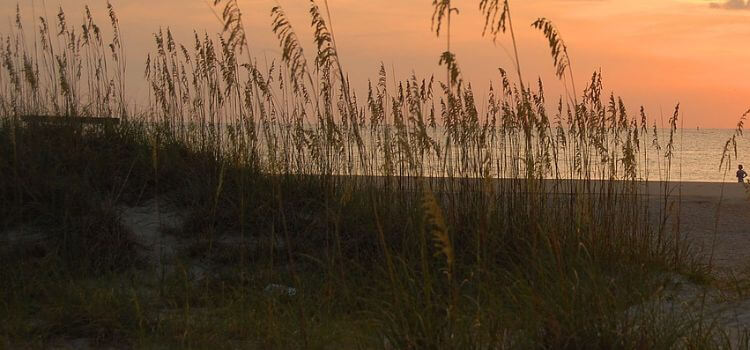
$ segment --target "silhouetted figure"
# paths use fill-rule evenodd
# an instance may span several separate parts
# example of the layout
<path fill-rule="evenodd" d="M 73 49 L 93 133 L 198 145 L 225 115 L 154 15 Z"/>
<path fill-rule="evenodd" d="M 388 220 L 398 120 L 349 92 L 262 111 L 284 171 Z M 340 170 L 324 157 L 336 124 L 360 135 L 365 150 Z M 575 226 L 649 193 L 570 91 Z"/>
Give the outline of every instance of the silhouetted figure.
<path fill-rule="evenodd" d="M 747 173 L 743 170 L 743 165 L 739 164 L 741 165 L 738 165 L 738 169 L 736 173 L 736 176 L 738 180 L 738 183 L 744 183 L 744 178 L 747 177 Z"/>

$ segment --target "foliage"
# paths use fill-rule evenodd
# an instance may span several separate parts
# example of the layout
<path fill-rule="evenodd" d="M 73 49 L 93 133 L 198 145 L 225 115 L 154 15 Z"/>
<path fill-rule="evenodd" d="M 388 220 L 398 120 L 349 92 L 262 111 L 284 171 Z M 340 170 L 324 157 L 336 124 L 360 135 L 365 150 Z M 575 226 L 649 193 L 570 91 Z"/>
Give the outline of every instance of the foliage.
<path fill-rule="evenodd" d="M 479 108 L 471 85 L 461 82 L 457 59 L 448 48 L 441 58 L 450 73 L 445 82 L 413 76 L 399 82 L 382 67 L 363 100 L 356 96 L 341 65 L 327 7 L 309 2 L 316 56 L 308 61 L 290 21 L 279 5 L 271 10 L 272 29 L 282 50 L 280 61 L 261 66 L 249 50 L 238 1 L 215 0 L 224 28 L 220 37 L 196 33 L 190 44 L 179 44 L 168 29 L 155 34 L 155 49 L 147 56 L 145 75 L 151 102 L 140 114 L 128 109 L 124 95 L 124 47 L 116 15 L 110 6 L 111 38 L 109 45 L 87 9 L 82 33 L 71 30 L 61 9 L 51 32 L 47 18 L 39 19 L 39 56 L 28 49 L 20 17 L 0 48 L 0 155 L 0 200 L 0 228 L 42 230 L 52 243 L 32 242 L 12 251 L 0 250 L 0 280 L 9 281 L 0 288 L 0 342 L 25 347 L 44 347 L 66 338 L 88 338 L 97 346 L 263 348 L 626 348 L 711 347 L 722 333 L 702 319 L 675 319 L 647 303 L 663 288 L 659 275 L 695 267 L 678 235 L 666 235 L 667 210 L 654 220 L 640 183 L 649 178 L 649 156 L 670 168 L 679 109 L 670 120 L 669 140 L 663 151 L 656 130 L 650 140 L 646 112 L 630 115 L 619 98 L 603 96 L 602 76 L 595 72 L 578 100 L 549 109 L 541 80 L 535 89 L 525 87 L 516 53 L 517 86 L 502 68 L 498 87 L 490 86 L 486 108 Z M 144 255 L 153 254 L 126 225 L 125 209 L 156 203 L 160 215 L 162 200 L 187 217 L 181 225 L 158 235 L 179 242 L 169 263 L 148 262 Z M 479 1 L 487 18 L 485 29 L 494 35 L 512 30 L 509 1 Z M 549 20 L 536 23 L 549 39 L 558 74 L 571 67 L 565 46 Z M 66 123 L 67 117 L 118 116 L 121 123 L 109 126 Z M 449 1 L 434 1 L 436 35 L 455 10 Z M 55 114 L 61 123 L 29 124 L 21 116 Z M 293 295 L 268 295 L 263 287 L 284 284 L 300 291 Z M 658 204 L 668 205 L 675 200 L 665 191 Z"/>

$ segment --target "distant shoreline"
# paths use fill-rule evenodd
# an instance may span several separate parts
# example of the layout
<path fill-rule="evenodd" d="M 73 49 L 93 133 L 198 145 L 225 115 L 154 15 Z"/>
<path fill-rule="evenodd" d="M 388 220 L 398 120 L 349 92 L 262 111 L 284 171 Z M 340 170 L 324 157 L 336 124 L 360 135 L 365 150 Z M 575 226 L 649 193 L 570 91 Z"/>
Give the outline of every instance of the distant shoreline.
<path fill-rule="evenodd" d="M 704 181 L 668 181 L 667 187 L 671 197 L 682 196 L 683 200 L 693 198 L 697 200 L 704 199 L 714 201 L 720 198 L 725 201 L 744 201 L 750 199 L 750 192 L 746 192 L 745 188 L 735 181 L 718 182 Z M 390 186 L 403 186 L 406 190 L 418 188 L 423 181 L 443 189 L 447 186 L 452 186 L 448 181 L 453 181 L 453 187 L 460 192 L 462 186 L 467 186 L 471 188 L 479 188 L 485 180 L 480 178 L 444 177 L 406 177 L 392 176 Z M 571 192 L 576 184 L 581 184 L 586 180 L 574 179 L 542 179 L 545 186 L 545 192 L 562 194 Z M 388 177 L 379 175 L 333 175 L 332 177 L 338 181 L 354 181 L 361 184 L 367 183 L 385 186 Z M 657 180 L 638 180 L 634 182 L 639 187 L 639 193 L 651 196 L 664 196 L 665 182 Z M 523 188 L 526 181 L 523 177 L 516 179 L 508 178 L 491 178 L 487 181 L 495 187 L 514 184 Z M 602 186 L 609 185 L 619 186 L 626 183 L 622 180 L 612 180 L 590 179 L 592 192 L 597 192 Z M 315 176 L 313 175 L 301 175 L 305 176 Z"/>

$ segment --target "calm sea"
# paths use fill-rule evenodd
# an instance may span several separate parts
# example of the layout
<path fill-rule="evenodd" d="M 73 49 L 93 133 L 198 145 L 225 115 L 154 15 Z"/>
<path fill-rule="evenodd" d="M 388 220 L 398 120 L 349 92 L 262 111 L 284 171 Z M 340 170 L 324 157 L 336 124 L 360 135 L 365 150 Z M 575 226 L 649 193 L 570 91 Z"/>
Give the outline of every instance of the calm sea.
<path fill-rule="evenodd" d="M 662 149 L 657 151 L 656 147 L 652 144 L 653 136 L 651 130 L 645 139 L 648 146 L 646 150 L 648 166 L 644 166 L 643 149 L 638 153 L 638 178 L 653 181 L 667 180 L 689 182 L 736 182 L 735 173 L 738 164 L 745 164 L 750 174 L 750 140 L 743 137 L 737 137 L 737 154 L 735 158 L 734 149 L 730 144 L 730 149 L 727 153 L 730 157 L 725 159 L 725 165 L 721 166 L 725 145 L 735 132 L 731 129 L 679 129 L 674 136 L 674 149 L 669 176 L 667 176 L 667 162 L 665 156 L 669 135 L 669 129 L 660 129 L 659 134 L 659 143 Z M 424 176 L 447 176 L 443 163 L 424 161 Z M 351 168 L 347 168 L 349 161 L 343 161 L 335 172 L 343 174 L 372 173 L 359 171 L 357 164 Z M 570 174 L 570 159 L 559 161 L 560 177 L 567 178 Z M 375 174 L 382 174 L 384 161 L 382 152 L 376 152 Z M 509 177 L 518 176 L 499 170 L 493 165 L 490 173 L 490 177 Z M 442 128 L 438 128 L 437 135 L 432 136 L 438 141 L 442 141 Z M 603 175 L 594 170 L 591 178 L 599 178 Z M 373 142 L 365 134 L 365 144 L 370 146 Z M 523 160 L 517 159 L 514 161 L 522 167 Z M 608 168 L 605 162 L 596 169 Z M 553 174 L 549 172 L 544 176 L 552 178 Z M 453 158 L 456 167 L 458 167 L 457 158 Z M 266 149 L 261 142 L 261 148 Z M 399 174 L 398 169 L 393 172 Z M 618 166 L 621 172 L 623 167 Z M 357 159 L 355 155 L 353 162 Z M 616 156 L 621 157 L 622 153 Z"/>
<path fill-rule="evenodd" d="M 746 168 L 750 167 L 750 141 L 745 137 L 737 137 L 737 159 L 734 158 L 734 147 L 731 148 L 730 153 L 732 157 L 730 170 L 725 173 L 724 168 L 720 169 L 723 150 L 728 139 L 732 137 L 734 130 L 726 129 L 680 129 L 675 137 L 675 152 L 671 174 L 672 179 L 686 181 L 709 181 L 714 182 L 729 181 L 734 182 L 736 169 L 738 164 L 745 164 Z M 659 169 L 655 158 L 649 157 L 650 178 L 654 178 Z M 664 134 L 659 138 L 663 148 L 669 134 Z M 666 175 L 666 171 L 661 169 L 662 175 Z M 663 134 L 669 130 L 662 130 Z"/>

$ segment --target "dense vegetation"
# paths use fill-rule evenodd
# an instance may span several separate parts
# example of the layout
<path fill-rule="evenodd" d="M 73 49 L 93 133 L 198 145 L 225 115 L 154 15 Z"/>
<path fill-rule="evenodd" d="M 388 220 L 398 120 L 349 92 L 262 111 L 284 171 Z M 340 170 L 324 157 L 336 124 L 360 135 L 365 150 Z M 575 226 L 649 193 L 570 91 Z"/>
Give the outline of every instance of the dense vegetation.
<path fill-rule="evenodd" d="M 0 49 L 0 224 L 9 244 L 0 245 L 0 345 L 38 347 L 83 338 L 98 346 L 132 347 L 257 348 L 705 348 L 725 345 L 726 336 L 700 316 L 676 318 L 647 303 L 660 293 L 667 272 L 702 276 L 677 227 L 670 226 L 669 178 L 649 178 L 648 159 L 656 158 L 660 167 L 670 168 L 679 109 L 675 109 L 667 139 L 663 141 L 643 110 L 631 116 L 620 99 L 603 93 L 601 75 L 595 74 L 582 92 L 576 91 L 570 74 L 570 98 L 561 99 L 550 109 L 541 84 L 526 87 L 516 55 L 517 85 L 502 69 L 498 84 L 489 89 L 487 109 L 479 110 L 470 84 L 462 80 L 457 58 L 450 50 L 451 1 L 435 1 L 435 29 L 449 41 L 440 61 L 446 68 L 446 81 L 413 77 L 390 85 L 384 68 L 363 97 L 352 90 L 339 62 L 333 33 L 328 28 L 325 8 L 309 3 L 317 51 L 310 61 L 280 6 L 270 11 L 283 56 L 268 68 L 258 65 L 246 40 L 236 1 L 218 1 L 226 27 L 222 37 L 198 36 L 186 47 L 175 41 L 169 31 L 156 33 L 155 51 L 149 54 L 145 69 L 150 103 L 138 110 L 126 104 L 124 48 L 115 11 L 110 5 L 111 39 L 107 39 L 88 11 L 82 26 L 69 26 L 61 9 L 53 24 L 43 17 L 29 38 L 19 17 Z M 126 209 L 151 205 L 157 215 L 180 215 L 182 224 L 160 231 L 158 248 L 143 241 L 127 224 Z M 488 19 L 487 34 L 496 36 L 513 30 L 508 1 L 481 0 L 480 7 Z M 558 75 L 563 79 L 571 61 L 553 24 L 542 18 L 534 24 L 549 40 Z M 54 115 L 60 118 L 104 116 L 121 118 L 119 123 L 27 122 L 21 116 Z M 664 190 L 656 201 L 644 193 L 643 180 L 662 181 Z M 164 253 L 165 241 L 175 242 L 176 254 Z"/>

